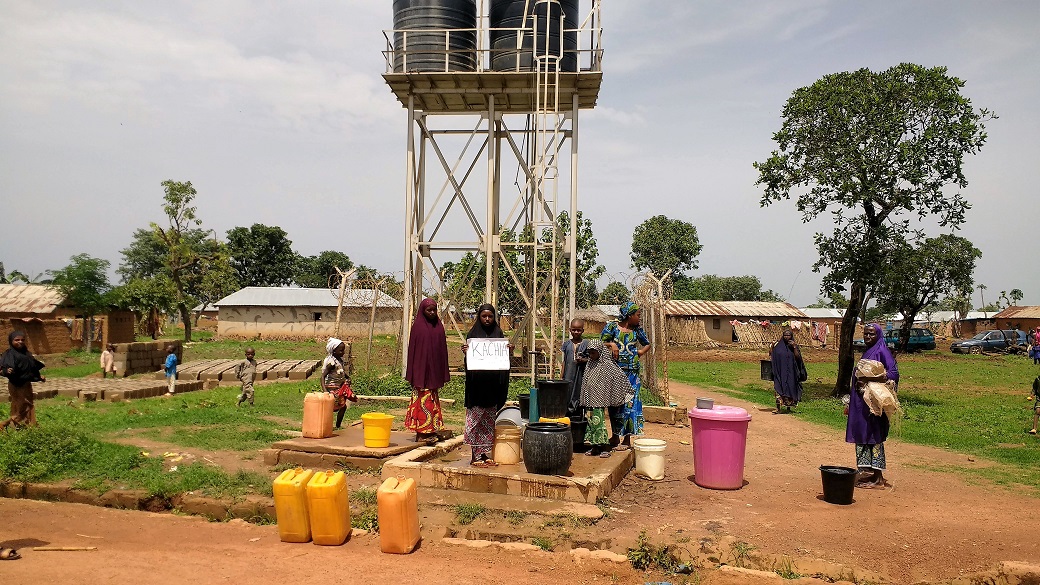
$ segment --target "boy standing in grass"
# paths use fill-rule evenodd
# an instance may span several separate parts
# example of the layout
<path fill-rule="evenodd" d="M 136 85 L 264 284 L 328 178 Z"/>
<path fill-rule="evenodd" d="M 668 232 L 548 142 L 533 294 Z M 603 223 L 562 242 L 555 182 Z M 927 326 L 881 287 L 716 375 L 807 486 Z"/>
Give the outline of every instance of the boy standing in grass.
<path fill-rule="evenodd" d="M 114 378 L 116 371 L 114 364 L 114 358 L 115 348 L 114 344 L 108 343 L 100 358 L 100 366 L 102 370 L 103 378 L 107 378 L 107 375 L 111 372 Z"/>
<path fill-rule="evenodd" d="M 242 391 L 238 398 L 237 406 L 241 406 L 241 404 L 247 400 L 251 406 L 254 405 L 254 392 L 253 383 L 255 378 L 257 363 L 254 358 L 255 356 L 255 350 L 250 347 L 245 349 L 245 358 L 237 365 L 235 370 L 236 378 L 240 380 Z"/>
<path fill-rule="evenodd" d="M 164 366 L 166 376 L 168 384 L 168 389 L 167 396 L 173 396 L 175 389 L 177 364 L 178 362 L 174 346 L 169 344 L 166 349 L 167 355 Z"/>

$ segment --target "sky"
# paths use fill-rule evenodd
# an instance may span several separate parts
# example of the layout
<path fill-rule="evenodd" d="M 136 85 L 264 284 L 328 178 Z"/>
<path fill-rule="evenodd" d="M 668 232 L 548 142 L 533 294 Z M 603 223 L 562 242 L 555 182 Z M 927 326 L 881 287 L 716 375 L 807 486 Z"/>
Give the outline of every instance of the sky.
<path fill-rule="evenodd" d="M 222 236 L 229 228 L 257 223 L 282 226 L 298 252 L 309 256 L 330 249 L 346 252 L 355 262 L 392 272 L 402 271 L 406 114 L 384 83 L 383 33 L 393 25 L 392 2 L 362 1 L 82 2 L 4 0 L 0 5 L 0 255 L 7 269 L 33 274 L 63 267 L 74 253 L 109 259 L 115 267 L 134 230 L 162 220 L 162 180 L 192 181 L 202 225 Z M 753 164 L 770 156 L 784 103 L 793 91 L 827 74 L 863 68 L 882 70 L 903 62 L 947 67 L 976 107 L 993 110 L 1000 117 L 987 123 L 988 143 L 964 164 L 971 210 L 961 232 L 984 253 L 975 273 L 990 303 L 1001 290 L 1023 289 L 1026 304 L 1040 304 L 1040 278 L 1035 245 L 1040 221 L 1040 35 L 1040 3 L 1035 1 L 881 0 L 693 1 L 607 0 L 603 2 L 603 83 L 596 109 L 580 113 L 580 208 L 591 221 L 608 277 L 621 280 L 633 273 L 629 258 L 632 230 L 646 218 L 660 213 L 695 224 L 703 248 L 695 274 L 757 275 L 765 285 L 801 307 L 820 296 L 813 232 L 831 230 L 827 218 L 805 225 L 790 201 L 762 209 Z"/>

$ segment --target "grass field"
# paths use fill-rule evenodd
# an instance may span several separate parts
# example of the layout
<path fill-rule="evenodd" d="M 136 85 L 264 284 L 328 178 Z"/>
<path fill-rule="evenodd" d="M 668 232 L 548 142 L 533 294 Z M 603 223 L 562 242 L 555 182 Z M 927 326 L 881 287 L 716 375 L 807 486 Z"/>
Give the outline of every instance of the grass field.
<path fill-rule="evenodd" d="M 928 352 L 920 355 L 902 356 L 899 362 L 900 378 L 899 399 L 905 415 L 893 425 L 892 437 L 908 442 L 947 449 L 990 459 L 999 465 L 971 472 L 1002 484 L 1023 484 L 1040 491 L 1040 438 L 1025 434 L 1032 421 L 1032 400 L 1027 400 L 1032 381 L 1040 371 L 1027 360 L 1013 356 L 957 356 Z M 774 405 L 772 383 L 759 380 L 759 365 L 755 363 L 721 362 L 680 362 L 669 365 L 669 372 L 674 379 L 696 386 L 717 388 L 724 393 L 765 406 Z M 809 376 L 802 402 L 793 416 L 834 428 L 842 434 L 846 423 L 841 403 L 830 396 L 836 375 L 836 365 L 832 363 L 808 363 Z"/>

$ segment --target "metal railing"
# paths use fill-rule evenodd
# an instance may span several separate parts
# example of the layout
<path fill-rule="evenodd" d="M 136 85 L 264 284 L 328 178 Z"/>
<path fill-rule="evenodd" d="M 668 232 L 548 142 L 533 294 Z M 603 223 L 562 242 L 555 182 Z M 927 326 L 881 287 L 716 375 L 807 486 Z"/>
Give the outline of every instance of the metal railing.
<path fill-rule="evenodd" d="M 411 72 L 408 61 L 423 63 L 423 73 L 471 71 L 452 66 L 456 63 L 474 60 L 474 72 L 494 71 L 499 72 L 510 71 L 491 67 L 497 56 L 517 56 L 512 72 L 534 72 L 536 51 L 545 49 L 530 41 L 536 38 L 536 28 L 533 23 L 529 26 L 514 28 L 493 28 L 481 25 L 476 28 L 426 29 L 384 29 L 385 48 L 382 52 L 385 60 L 387 73 Z M 577 72 L 601 72 L 603 54 L 602 43 L 602 31 L 599 0 L 594 0 L 592 8 L 578 28 L 564 28 L 561 15 L 559 44 L 552 53 L 562 60 L 575 55 Z M 490 38 L 499 33 L 506 35 L 515 34 L 517 47 L 490 49 Z M 453 38 L 458 45 L 459 37 L 467 40 L 473 39 L 477 42 L 473 48 L 452 48 Z M 565 49 L 563 40 L 572 35 L 577 41 L 577 49 Z M 520 55 L 530 55 L 530 64 L 522 64 Z M 443 68 L 430 68 L 431 63 L 440 62 Z M 429 42 L 437 37 L 443 37 L 443 42 Z M 414 40 L 416 36 L 422 40 L 421 44 Z M 436 55 L 437 59 L 431 59 L 430 55 Z M 400 46 L 396 45 L 400 35 Z M 525 39 L 530 46 L 525 47 Z M 410 45 L 409 37 L 414 39 Z"/>

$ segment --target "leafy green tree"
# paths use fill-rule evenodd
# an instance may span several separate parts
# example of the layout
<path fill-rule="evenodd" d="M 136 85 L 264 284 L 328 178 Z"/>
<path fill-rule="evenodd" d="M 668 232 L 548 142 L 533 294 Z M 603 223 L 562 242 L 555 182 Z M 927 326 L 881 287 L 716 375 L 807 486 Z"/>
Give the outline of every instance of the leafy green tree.
<path fill-rule="evenodd" d="M 944 67 L 927 68 L 912 64 L 902 64 L 877 73 L 864 69 L 827 75 L 809 86 L 796 89 L 783 108 L 781 129 L 772 136 L 779 148 L 765 161 L 754 164 L 760 175 L 756 183 L 764 187 L 762 207 L 796 196 L 796 207 L 805 223 L 824 215 L 832 218 L 833 232 L 814 234 L 819 255 L 814 271 L 828 270 L 821 283 L 824 294 L 849 289 L 849 308 L 842 323 L 835 395 L 848 391 L 854 365 L 852 342 L 868 283 L 877 282 L 892 250 L 919 234 L 911 231 L 910 218 L 937 220 L 941 226 L 955 229 L 964 222 L 969 204 L 962 190 L 969 184 L 962 171 L 965 156 L 979 151 L 987 138 L 983 122 L 996 116 L 984 109 L 976 111 L 968 98 L 959 93 L 965 82 L 949 75 Z"/>
<path fill-rule="evenodd" d="M 204 309 L 211 306 L 221 299 L 235 292 L 241 288 L 237 279 L 237 274 L 230 264 L 229 258 L 226 251 L 226 247 L 220 246 L 219 250 L 211 255 L 206 257 L 204 266 L 199 277 L 192 287 L 194 298 Z M 201 315 L 201 311 L 194 316 L 196 325 Z"/>
<path fill-rule="evenodd" d="M 633 266 L 638 270 L 651 270 L 659 279 L 670 269 L 674 275 L 684 274 L 686 270 L 696 269 L 698 265 L 696 258 L 703 248 L 699 242 L 696 227 L 685 221 L 669 218 L 663 215 L 657 215 L 648 219 L 634 229 L 630 258 Z"/>
<path fill-rule="evenodd" d="M 133 311 L 139 323 L 144 322 L 149 324 L 149 330 L 153 328 L 162 315 L 172 313 L 177 307 L 177 292 L 170 278 L 165 273 L 161 272 L 154 276 L 143 278 L 133 278 L 112 290 L 110 296 L 113 304 L 121 308 Z"/>
<path fill-rule="evenodd" d="M 256 223 L 249 228 L 236 227 L 228 231 L 227 235 L 231 266 L 236 272 L 238 281 L 243 287 L 254 286 L 282 286 L 291 284 L 296 273 L 297 255 L 292 248 L 292 244 L 283 228 Z"/>
<path fill-rule="evenodd" d="M 193 285 L 204 271 L 207 264 L 217 256 L 219 244 L 213 240 L 204 240 L 202 244 L 194 240 L 202 221 L 196 217 L 196 207 L 191 204 L 197 194 L 191 182 L 162 181 L 164 192 L 163 210 L 167 216 L 167 223 L 165 227 L 153 222 L 151 228 L 158 242 L 164 271 L 172 283 L 176 294 L 176 306 L 184 328 L 184 341 L 191 341 L 192 322 L 190 318 L 190 309 L 195 301 L 192 292 Z"/>
<path fill-rule="evenodd" d="M 1022 290 L 1017 288 L 1013 288 L 1010 292 L 1011 305 L 1016 305 L 1024 298 L 1024 294 Z"/>
<path fill-rule="evenodd" d="M 52 271 L 48 271 L 45 273 L 39 273 L 34 276 L 31 276 L 18 270 L 12 270 L 8 277 L 11 284 L 19 282 L 26 284 L 51 284 L 53 279 L 44 278 L 44 275 L 49 273 Z"/>
<path fill-rule="evenodd" d="M 631 300 L 631 293 L 625 284 L 617 281 L 611 281 L 600 294 L 597 303 L 600 304 L 623 304 Z"/>
<path fill-rule="evenodd" d="M 109 261 L 92 257 L 86 254 L 79 254 L 71 257 L 69 265 L 59 270 L 49 272 L 53 278 L 52 287 L 59 291 L 67 303 L 83 312 L 86 351 L 90 353 L 92 337 L 94 316 L 104 312 L 109 305 L 107 295 L 110 289 L 107 272 L 110 265 Z"/>
<path fill-rule="evenodd" d="M 947 234 L 926 239 L 916 247 L 906 246 L 891 255 L 877 289 L 875 297 L 880 308 L 887 312 L 898 312 L 904 317 L 898 345 L 900 350 L 905 351 L 908 343 L 912 326 L 918 314 L 930 305 L 937 303 L 940 297 L 949 295 L 958 290 L 970 289 L 973 284 L 973 274 L 976 262 L 983 255 L 970 241 L 962 237 Z"/>
<path fill-rule="evenodd" d="M 781 297 L 771 290 L 763 290 L 759 278 L 751 275 L 722 277 L 715 275 L 704 275 L 693 278 L 680 274 L 674 281 L 674 292 L 673 297 L 677 299 L 697 299 L 719 301 L 784 301 Z"/>
<path fill-rule="evenodd" d="M 337 288 L 340 283 L 339 274 L 336 269 L 347 271 L 355 265 L 346 254 L 336 251 L 323 251 L 318 256 L 300 257 L 297 262 L 294 280 L 298 286 L 312 288 Z"/>
<path fill-rule="evenodd" d="M 605 267 L 598 263 L 598 245 L 593 233 L 591 220 L 584 218 L 582 212 L 578 210 L 576 219 L 577 231 L 576 292 L 575 297 L 576 306 L 586 308 L 592 305 L 598 296 L 596 282 L 605 272 Z M 560 287 L 560 307 L 566 307 L 569 296 L 569 280 L 562 277 L 569 272 L 569 261 L 564 255 L 565 248 L 563 243 L 570 233 L 570 220 L 567 212 L 561 212 L 556 219 L 560 232 L 561 253 L 557 255 L 560 259 L 561 280 Z M 551 241 L 552 234 L 547 231 L 543 235 L 543 241 Z"/>

